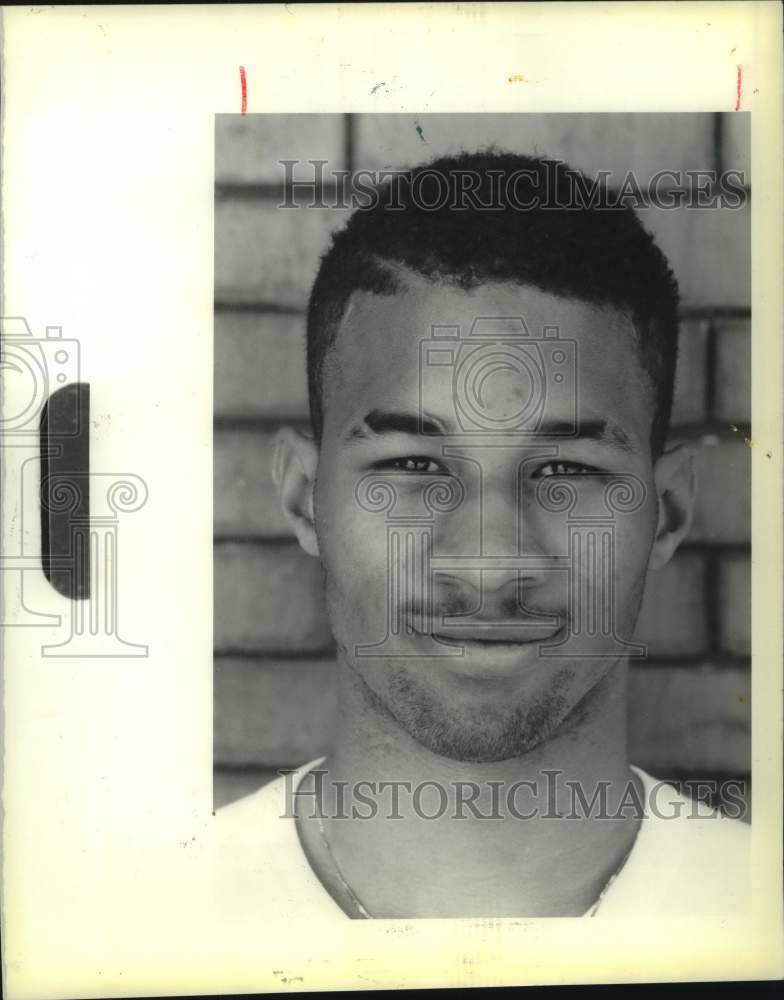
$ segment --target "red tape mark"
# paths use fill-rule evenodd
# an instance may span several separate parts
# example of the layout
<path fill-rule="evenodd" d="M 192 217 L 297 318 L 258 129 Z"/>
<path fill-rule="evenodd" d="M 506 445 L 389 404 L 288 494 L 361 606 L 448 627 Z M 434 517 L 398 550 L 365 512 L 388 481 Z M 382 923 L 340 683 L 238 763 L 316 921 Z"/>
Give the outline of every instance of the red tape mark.
<path fill-rule="evenodd" d="M 240 65 L 239 69 L 241 88 L 241 113 L 245 114 L 247 110 L 247 83 L 245 67 Z"/>
<path fill-rule="evenodd" d="M 736 101 L 735 110 L 737 112 L 740 108 L 742 93 L 742 65 L 737 65 Z"/>

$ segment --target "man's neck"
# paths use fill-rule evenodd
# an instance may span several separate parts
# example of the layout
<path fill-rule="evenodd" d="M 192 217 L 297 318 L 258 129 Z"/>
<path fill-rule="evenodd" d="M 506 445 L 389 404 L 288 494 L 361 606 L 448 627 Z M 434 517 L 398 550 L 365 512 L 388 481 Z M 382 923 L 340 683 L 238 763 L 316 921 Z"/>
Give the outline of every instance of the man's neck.
<path fill-rule="evenodd" d="M 591 906 L 632 847 L 640 824 L 636 809 L 618 810 L 642 791 L 628 768 L 626 744 L 626 663 L 618 663 L 570 714 L 553 737 L 520 757 L 488 763 L 462 762 L 435 755 L 413 739 L 369 697 L 361 679 L 341 665 L 339 736 L 334 752 L 300 788 L 317 799 L 324 818 L 321 824 L 303 817 L 297 824 L 308 859 L 323 883 L 350 916 L 362 916 L 362 907 L 375 917 L 580 916 Z"/>

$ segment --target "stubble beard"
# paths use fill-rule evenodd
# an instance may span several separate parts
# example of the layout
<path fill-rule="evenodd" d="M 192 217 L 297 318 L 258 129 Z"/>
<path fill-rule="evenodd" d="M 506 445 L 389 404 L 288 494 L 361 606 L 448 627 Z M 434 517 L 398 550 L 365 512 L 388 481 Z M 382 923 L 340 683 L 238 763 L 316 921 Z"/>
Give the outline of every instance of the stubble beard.
<path fill-rule="evenodd" d="M 386 676 L 381 691 L 371 684 L 353 656 L 343 647 L 339 647 L 339 657 L 357 681 L 363 698 L 369 709 L 402 729 L 416 742 L 434 754 L 456 761 L 471 763 L 497 762 L 522 756 L 553 737 L 569 710 L 568 699 L 564 691 L 569 682 L 568 674 L 562 673 L 549 690 L 538 695 L 536 700 L 527 704 L 521 702 L 502 707 L 478 703 L 471 706 L 448 704 L 413 675 L 411 669 L 389 660 L 376 660 L 376 664 L 382 663 Z"/>

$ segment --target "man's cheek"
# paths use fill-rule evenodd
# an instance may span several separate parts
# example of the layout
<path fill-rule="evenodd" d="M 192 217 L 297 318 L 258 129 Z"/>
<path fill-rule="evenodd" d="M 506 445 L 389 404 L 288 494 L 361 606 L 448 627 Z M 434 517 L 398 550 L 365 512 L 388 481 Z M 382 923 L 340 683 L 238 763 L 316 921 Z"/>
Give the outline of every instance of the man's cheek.
<path fill-rule="evenodd" d="M 326 572 L 327 595 L 331 616 L 350 622 L 353 628 L 360 628 L 362 632 L 382 630 L 386 620 L 389 591 L 390 565 L 385 530 L 379 531 L 375 520 L 368 521 L 367 515 L 350 517 L 337 531 L 330 531 L 327 545 L 322 554 Z M 368 641 L 364 634 L 358 642 Z"/>
<path fill-rule="evenodd" d="M 629 531 L 617 537 L 613 555 L 613 566 L 615 609 L 615 615 L 624 632 L 633 630 L 639 610 L 646 578 L 652 538 L 643 525 L 635 531 Z"/>

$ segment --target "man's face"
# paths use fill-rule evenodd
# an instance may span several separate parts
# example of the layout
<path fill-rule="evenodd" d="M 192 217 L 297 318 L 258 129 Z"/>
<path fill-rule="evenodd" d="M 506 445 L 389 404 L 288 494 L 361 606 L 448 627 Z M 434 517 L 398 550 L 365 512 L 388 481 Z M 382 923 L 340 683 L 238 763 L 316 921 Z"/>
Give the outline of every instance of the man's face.
<path fill-rule="evenodd" d="M 654 396 L 640 364 L 631 320 L 622 313 L 517 285 L 494 282 L 469 291 L 412 278 L 403 291 L 389 297 L 357 292 L 350 301 L 324 373 L 324 425 L 315 490 L 315 521 L 330 621 L 342 661 L 363 680 L 373 704 L 387 710 L 412 737 L 435 753 L 458 760 L 486 761 L 512 758 L 546 740 L 619 659 L 633 634 L 657 523 L 657 504 L 649 442 Z M 617 487 L 635 495 L 620 512 L 609 498 Z"/>

